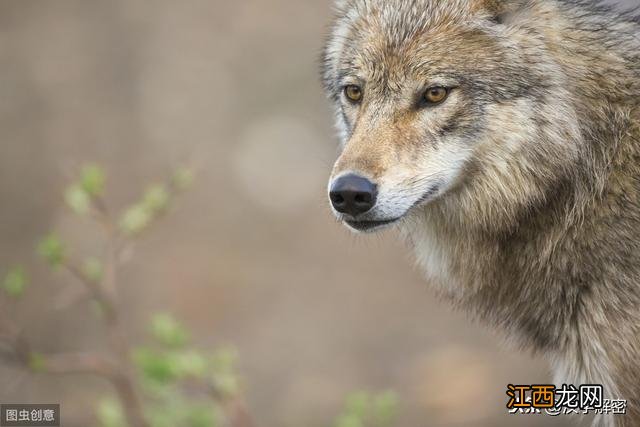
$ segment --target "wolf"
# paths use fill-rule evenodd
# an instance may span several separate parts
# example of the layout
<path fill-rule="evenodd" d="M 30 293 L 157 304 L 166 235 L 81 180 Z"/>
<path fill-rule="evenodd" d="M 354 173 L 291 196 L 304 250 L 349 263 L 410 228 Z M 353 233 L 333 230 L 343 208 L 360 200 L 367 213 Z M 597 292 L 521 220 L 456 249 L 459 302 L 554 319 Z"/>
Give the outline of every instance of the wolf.
<path fill-rule="evenodd" d="M 627 416 L 601 416 L 597 425 L 640 426 L 640 20 L 637 12 L 619 12 L 600 2 L 575 0 L 338 0 L 334 21 L 323 51 L 322 76 L 327 95 L 335 108 L 341 150 L 331 175 L 328 192 L 333 213 L 350 229 L 364 234 L 395 226 L 414 251 L 416 260 L 438 295 L 504 333 L 508 339 L 549 359 L 557 384 L 603 384 L 606 396 L 628 400 Z"/>

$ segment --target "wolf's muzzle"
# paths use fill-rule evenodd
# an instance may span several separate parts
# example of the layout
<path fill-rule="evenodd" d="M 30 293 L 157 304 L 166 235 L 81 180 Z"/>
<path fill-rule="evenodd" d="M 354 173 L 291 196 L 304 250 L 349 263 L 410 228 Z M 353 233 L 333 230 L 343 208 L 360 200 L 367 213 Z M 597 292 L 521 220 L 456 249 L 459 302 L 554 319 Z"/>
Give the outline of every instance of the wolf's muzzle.
<path fill-rule="evenodd" d="M 341 177 L 336 180 L 331 187 L 329 196 L 332 204 L 336 211 L 343 214 L 347 214 L 354 218 L 371 210 L 375 205 L 377 197 L 377 186 L 368 179 L 358 175 L 350 174 Z"/>

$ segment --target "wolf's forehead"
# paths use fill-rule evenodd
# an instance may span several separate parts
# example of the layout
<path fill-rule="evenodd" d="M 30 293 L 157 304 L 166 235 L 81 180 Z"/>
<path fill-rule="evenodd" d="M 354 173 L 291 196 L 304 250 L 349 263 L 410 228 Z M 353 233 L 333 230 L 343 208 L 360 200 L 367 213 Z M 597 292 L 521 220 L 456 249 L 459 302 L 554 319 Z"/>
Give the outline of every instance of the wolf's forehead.
<path fill-rule="evenodd" d="M 338 5 L 338 14 L 323 53 L 323 82 L 333 99 L 338 99 L 340 88 L 356 79 L 368 84 L 370 89 L 376 87 L 383 90 L 423 85 L 439 78 L 448 78 L 452 81 L 466 74 L 465 70 L 480 68 L 478 61 L 495 56 L 496 46 L 495 35 L 487 28 L 486 12 L 476 6 L 492 0 L 347 0 Z M 491 52 L 483 56 L 477 52 Z"/>
<path fill-rule="evenodd" d="M 473 0 L 352 0 L 344 3 L 341 15 L 343 16 L 342 25 L 352 27 L 356 30 L 370 29 L 380 35 L 384 35 L 391 44 L 399 44 L 423 32 L 462 23 L 470 19 Z"/>
<path fill-rule="evenodd" d="M 452 71 L 466 67 L 469 60 L 475 56 L 474 52 L 494 44 L 491 36 L 468 21 L 435 21 L 426 19 L 408 26 L 402 20 L 394 22 L 382 19 L 383 15 L 374 14 L 351 22 L 349 26 L 339 29 L 337 39 L 341 49 L 336 49 L 338 76 L 345 75 L 363 76 L 366 80 L 378 80 L 387 82 L 402 81 L 412 77 L 421 78 L 426 74 L 441 73 L 445 70 Z"/>
<path fill-rule="evenodd" d="M 446 52 L 438 52 L 447 49 L 451 50 L 457 39 L 465 39 L 469 43 L 473 43 L 477 29 L 469 11 L 468 0 L 351 0 L 342 11 L 341 16 L 336 23 L 333 33 L 333 44 L 341 49 L 332 49 L 352 67 L 357 66 L 363 67 L 366 60 L 371 68 L 383 60 L 388 67 L 390 61 L 429 61 L 429 51 L 436 56 Z M 454 7 L 449 3 L 461 3 L 460 7 Z M 447 40 L 444 45 L 438 42 Z"/>

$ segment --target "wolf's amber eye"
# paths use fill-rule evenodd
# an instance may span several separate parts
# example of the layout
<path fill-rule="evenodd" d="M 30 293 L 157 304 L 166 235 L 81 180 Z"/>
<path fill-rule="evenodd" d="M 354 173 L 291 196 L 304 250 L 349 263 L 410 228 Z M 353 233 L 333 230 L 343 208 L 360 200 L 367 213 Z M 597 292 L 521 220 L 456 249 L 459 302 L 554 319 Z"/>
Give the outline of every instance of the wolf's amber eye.
<path fill-rule="evenodd" d="M 362 90 L 359 86 L 355 85 L 347 85 L 344 89 L 345 96 L 352 102 L 360 102 L 362 98 L 363 94 Z"/>
<path fill-rule="evenodd" d="M 424 95 L 424 102 L 431 105 L 438 104 L 444 101 L 447 97 L 449 93 L 448 89 L 444 87 L 434 87 L 427 89 Z"/>

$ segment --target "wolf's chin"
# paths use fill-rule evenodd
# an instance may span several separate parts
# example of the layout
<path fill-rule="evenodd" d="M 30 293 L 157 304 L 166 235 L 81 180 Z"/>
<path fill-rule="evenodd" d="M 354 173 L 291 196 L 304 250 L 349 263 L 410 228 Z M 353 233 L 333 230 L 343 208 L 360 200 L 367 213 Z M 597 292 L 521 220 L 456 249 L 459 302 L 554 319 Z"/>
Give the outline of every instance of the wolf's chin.
<path fill-rule="evenodd" d="M 357 232 L 366 233 L 372 233 L 377 232 L 390 227 L 395 224 L 401 220 L 401 218 L 394 218 L 396 219 L 382 220 L 365 220 L 361 221 L 349 220 L 344 220 L 344 223 L 351 229 Z"/>

